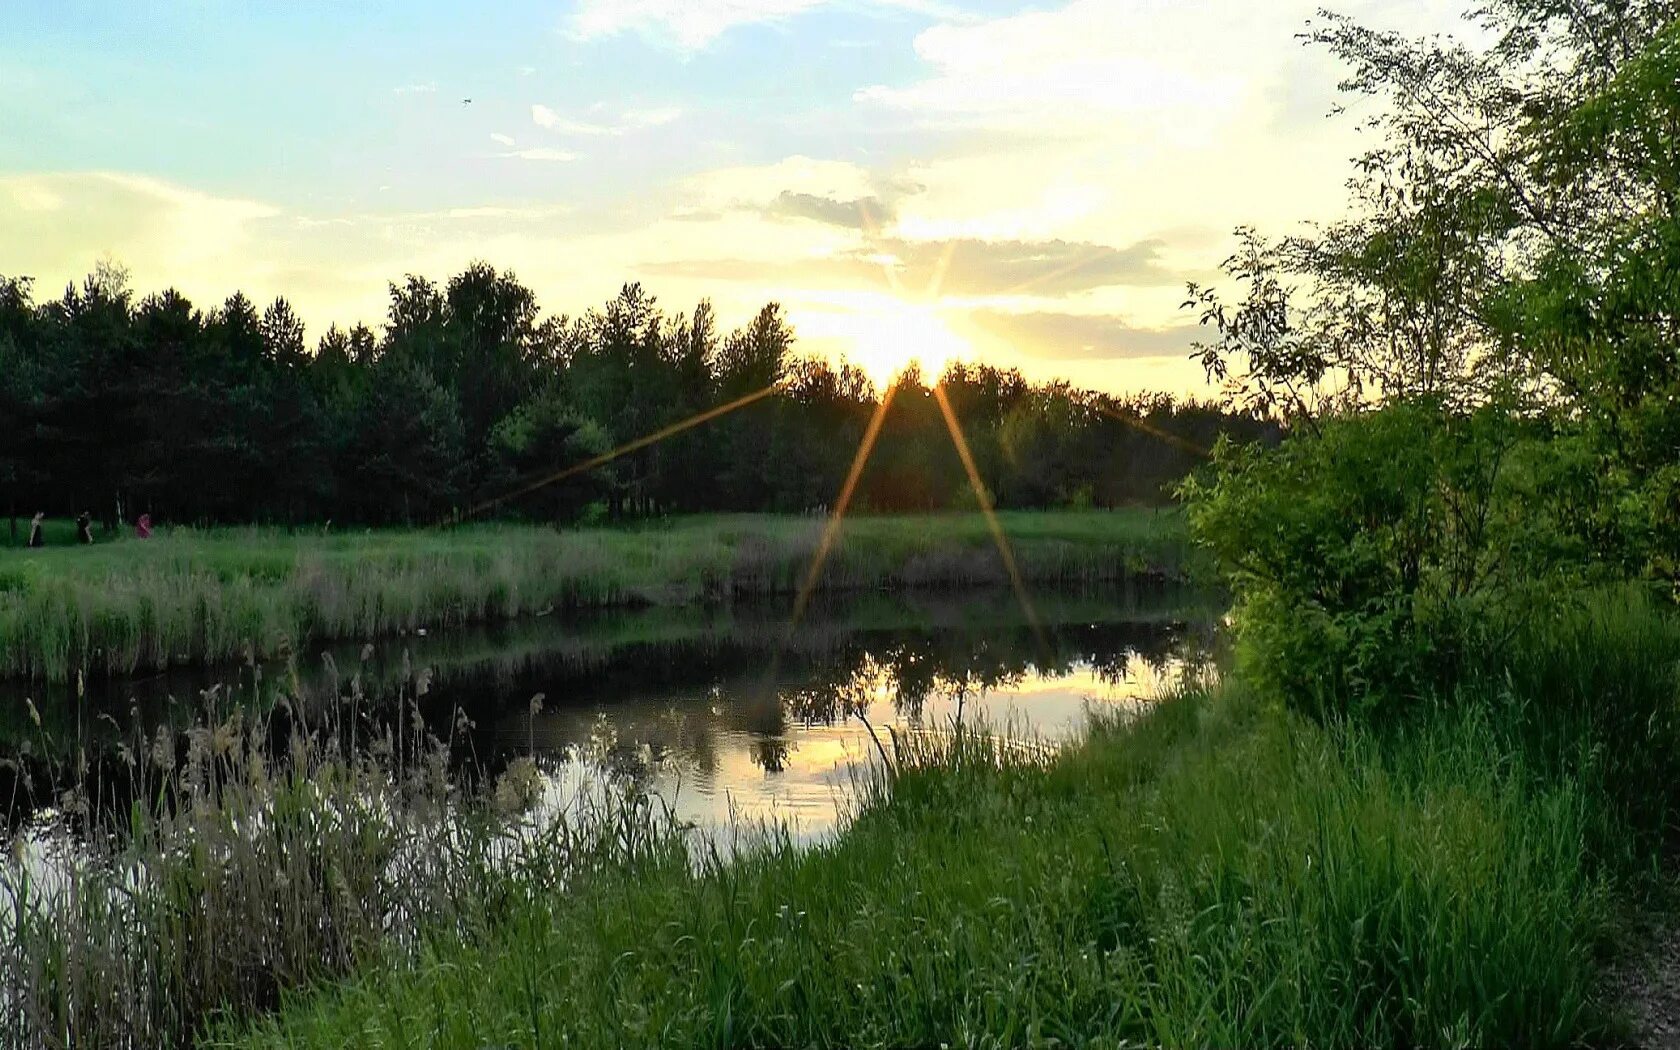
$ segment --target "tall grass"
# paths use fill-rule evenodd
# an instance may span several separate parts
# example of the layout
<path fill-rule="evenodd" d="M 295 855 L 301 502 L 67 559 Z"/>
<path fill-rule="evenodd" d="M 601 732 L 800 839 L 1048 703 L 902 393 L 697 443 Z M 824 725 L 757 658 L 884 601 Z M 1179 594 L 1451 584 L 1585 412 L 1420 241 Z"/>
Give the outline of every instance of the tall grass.
<path fill-rule="evenodd" d="M 0 554 L 0 676 L 67 680 L 79 670 L 100 674 L 281 655 L 310 641 L 380 637 L 407 631 L 522 616 L 550 609 L 731 600 L 736 597 L 789 595 L 798 589 L 819 543 L 823 523 L 815 519 L 749 516 L 687 519 L 641 528 L 563 532 L 531 527 L 489 526 L 449 531 L 308 535 L 259 530 L 167 531 L 150 540 Z M 1173 512 L 1013 513 L 1002 516 L 1024 576 L 1035 584 L 1093 584 L 1149 574 L 1179 575 L 1190 559 L 1180 517 Z M 968 586 L 1008 581 L 989 533 L 977 514 L 849 520 L 819 582 L 823 590 Z"/>
<path fill-rule="evenodd" d="M 773 1045 L 1563 1046 L 1616 1038 L 1615 1007 L 1599 993 L 1620 902 L 1637 890 L 1658 839 L 1642 838 L 1671 788 L 1651 785 L 1638 806 L 1627 802 L 1623 770 L 1665 762 L 1663 735 L 1619 736 L 1616 727 L 1666 720 L 1675 703 L 1676 624 L 1654 608 L 1609 597 L 1568 612 L 1530 633 L 1526 662 L 1491 669 L 1409 725 L 1320 724 L 1249 702 L 1239 683 L 1170 698 L 1139 719 L 1098 721 L 1086 743 L 1055 755 L 976 732 L 898 741 L 894 775 L 868 783 L 854 821 L 838 839 L 804 851 L 774 838 L 743 859 L 709 855 L 697 866 L 672 855 L 605 873 L 569 894 L 517 908 L 476 942 L 431 944 L 418 960 L 378 967 L 339 989 L 298 999 L 250 1031 L 225 1030 L 226 1043 L 254 1047 Z M 1523 718 L 1551 704 L 1616 709 L 1571 723 L 1572 742 Z"/>
<path fill-rule="evenodd" d="M 460 943 L 523 896 L 557 892 L 601 865 L 634 864 L 646 850 L 681 849 L 674 825 L 641 794 L 604 785 L 580 787 L 563 812 L 538 820 L 523 813 L 544 782 L 529 759 L 517 760 L 495 783 L 469 789 L 447 775 L 449 742 L 424 736 L 417 715 L 358 742 L 353 695 L 312 723 L 293 711 L 253 720 L 241 713 L 179 733 L 164 728 L 148 739 L 139 729 L 127 748 L 127 783 L 100 785 L 72 775 L 57 819 L 18 839 L 0 867 L 0 1045 L 17 1048 L 186 1046 L 216 1018 L 247 1017 L 279 1006 L 284 991 L 351 974 L 362 966 L 416 952 L 428 936 Z M 89 796 L 90 790 L 132 800 L 117 810 Z"/>
<path fill-rule="evenodd" d="M 1284 718 L 1241 711 L 1231 700 L 1189 695 L 1131 727 L 1101 727 L 1086 745 L 1058 759 L 971 734 L 920 748 L 838 841 L 805 851 L 775 840 L 743 859 L 710 855 L 697 867 L 668 854 L 606 873 L 565 895 L 520 906 L 476 942 L 430 944 L 417 963 L 380 967 L 344 987 L 301 1000 L 228 1043 L 267 1047 L 743 1045 L 1102 1045 L 1335 1046 L 1564 1045 L 1605 1032 L 1606 1014 L 1592 998 L 1595 950 L 1609 925 L 1609 883 L 1581 862 L 1589 803 L 1567 788 L 1538 789 L 1484 758 L 1489 735 L 1443 726 L 1393 757 Z"/>
<path fill-rule="evenodd" d="M 268 1048 L 694 1045 L 883 1045 L 1558 1046 L 1612 1040 L 1619 1034 L 1599 976 L 1618 934 L 1617 913 L 1642 887 L 1669 828 L 1670 779 L 1640 786 L 1639 779 L 1670 768 L 1680 625 L 1650 604 L 1612 593 L 1533 625 L 1517 659 L 1485 669 L 1406 724 L 1319 723 L 1253 702 L 1239 682 L 1188 688 L 1141 714 L 1096 719 L 1084 741 L 1059 751 L 972 728 L 882 741 L 889 765 L 861 781 L 844 831 L 807 848 L 771 827 L 728 850 L 677 830 L 640 796 L 611 796 L 600 816 L 513 841 L 446 780 L 436 746 L 379 741 L 366 758 L 344 758 L 333 731 L 289 735 L 283 755 L 252 746 L 249 729 L 206 727 L 176 759 L 152 742 L 163 772 L 129 828 L 107 827 L 103 860 L 44 890 L 5 867 L 13 930 L 4 943 L 11 1045 L 201 1044 Z M 512 811 L 532 788 L 528 769 L 490 794 Z"/>

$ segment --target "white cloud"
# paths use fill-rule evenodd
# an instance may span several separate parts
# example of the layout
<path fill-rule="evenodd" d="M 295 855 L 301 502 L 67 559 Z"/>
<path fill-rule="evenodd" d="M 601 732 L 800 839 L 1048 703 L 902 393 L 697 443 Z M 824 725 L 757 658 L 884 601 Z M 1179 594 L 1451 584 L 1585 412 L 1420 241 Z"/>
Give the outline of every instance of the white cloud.
<path fill-rule="evenodd" d="M 531 148 L 511 150 L 497 154 L 498 157 L 520 159 L 530 161 L 564 163 L 578 160 L 580 155 L 575 152 L 546 147 L 535 147 Z"/>
<path fill-rule="evenodd" d="M 766 206 L 787 193 L 842 200 L 855 200 L 872 196 L 878 192 L 878 180 L 868 169 L 848 162 L 815 159 L 797 154 L 774 164 L 713 170 L 688 179 L 684 188 L 693 205 L 700 208 L 723 209 L 749 205 Z"/>
<path fill-rule="evenodd" d="M 570 22 L 571 33 L 583 40 L 632 32 L 690 51 L 702 50 L 727 31 L 738 26 L 779 22 L 824 6 L 839 6 L 842 0 L 580 0 Z M 966 16 L 942 0 L 855 0 L 845 6 L 892 10 L 958 21 Z"/>
<path fill-rule="evenodd" d="M 618 121 L 610 123 L 577 120 L 566 117 L 546 105 L 534 104 L 531 108 L 533 124 L 560 134 L 587 137 L 617 137 L 648 128 L 666 125 L 680 118 L 683 111 L 675 107 L 629 110 L 625 111 Z"/>
<path fill-rule="evenodd" d="M 424 83 L 413 83 L 399 86 L 392 89 L 392 93 L 396 95 L 425 94 L 435 93 L 438 87 L 433 81 Z"/>
<path fill-rule="evenodd" d="M 201 306 L 213 305 L 238 289 L 260 304 L 284 294 L 317 335 L 329 324 L 379 323 L 385 314 L 387 281 L 410 271 L 444 279 L 480 257 L 517 270 L 550 309 L 572 311 L 607 298 L 632 266 L 615 236 L 585 239 L 595 256 L 578 258 L 565 249 L 580 238 L 572 208 L 542 201 L 474 202 L 414 211 L 295 212 L 261 201 L 219 196 L 162 180 L 117 173 L 45 173 L 0 177 L 0 243 L 9 246 L 4 273 L 35 276 L 37 298 L 51 298 L 90 271 L 100 257 L 111 256 L 131 270 L 133 288 L 141 295 L 174 286 Z"/>
<path fill-rule="evenodd" d="M 1019 132 L 1122 135 L 1147 148 L 1203 144 L 1239 121 L 1276 112 L 1305 81 L 1328 102 L 1338 75 L 1332 60 L 1320 50 L 1303 48 L 1297 36 L 1323 0 L 1268 0 L 1248 3 L 1208 0 L 1073 0 L 1060 6 L 965 25 L 939 24 L 916 36 L 914 47 L 930 74 L 909 84 L 865 86 L 854 94 L 859 104 L 912 114 L 924 122 Z M 1375 25 L 1414 33 L 1458 28 L 1462 0 L 1346 0 L 1334 6 Z"/>
<path fill-rule="evenodd" d="M 24 175 L 0 177 L 0 244 L 34 246 L 31 257 L 45 260 L 48 271 L 79 257 L 109 252 L 126 261 L 140 258 L 186 272 L 219 265 L 225 256 L 246 241 L 252 224 L 278 216 L 276 208 L 256 201 L 217 197 L 141 175 L 98 173 Z"/>
<path fill-rule="evenodd" d="M 512 147 L 516 145 L 516 140 L 511 136 L 501 133 L 491 133 L 489 137 L 494 142 L 500 145 L 508 147 Z"/>
<path fill-rule="evenodd" d="M 615 35 L 629 31 L 668 40 L 684 50 L 702 49 L 729 29 L 739 25 L 781 20 L 822 5 L 826 0 L 581 0 L 572 19 L 572 31 L 582 39 Z"/>
<path fill-rule="evenodd" d="M 1320 0 L 1277 0 L 1239 5 L 1213 0 L 1072 0 L 1059 6 L 966 26 L 942 25 L 926 30 L 914 42 L 926 70 L 918 79 L 863 88 L 854 97 L 877 120 L 965 130 L 958 143 L 930 153 L 903 174 L 924 189 L 900 207 L 897 231 L 909 238 L 1045 239 L 1059 237 L 1119 244 L 1152 237 L 1165 241 L 1164 259 L 1187 276 L 1201 273 L 1224 254 L 1230 228 L 1244 222 L 1280 231 L 1303 219 L 1334 217 L 1351 157 L 1365 147 L 1355 120 L 1323 121 L 1344 71 L 1320 49 L 1304 47 L 1296 37 Z M 1457 29 L 1459 0 L 1346 0 L 1337 6 L 1374 25 L 1415 33 Z M 1146 311 L 1148 323 L 1165 323 L 1178 304 L 1163 294 L 1153 303 L 1126 303 L 1123 308 Z"/>
<path fill-rule="evenodd" d="M 677 107 L 668 107 L 628 110 L 623 114 L 623 121 L 630 127 L 636 128 L 661 126 L 674 122 L 682 116 L 683 110 Z"/>
<path fill-rule="evenodd" d="M 1202 2 L 1077 0 L 1055 11 L 1036 11 L 969 26 L 937 25 L 916 37 L 915 50 L 932 75 L 904 86 L 875 85 L 856 92 L 859 103 L 912 113 L 925 120 L 1016 131 L 1081 132 L 1100 122 L 1125 120 L 1134 133 L 1180 138 L 1204 133 L 1229 119 L 1245 100 L 1245 72 L 1255 61 L 1240 28 L 1229 23 L 1261 19 L 1277 27 L 1280 14 L 1292 33 L 1296 24 L 1274 4 L 1237 6 Z M 1217 32 L 1208 31 L 1216 16 L 1226 24 Z"/>

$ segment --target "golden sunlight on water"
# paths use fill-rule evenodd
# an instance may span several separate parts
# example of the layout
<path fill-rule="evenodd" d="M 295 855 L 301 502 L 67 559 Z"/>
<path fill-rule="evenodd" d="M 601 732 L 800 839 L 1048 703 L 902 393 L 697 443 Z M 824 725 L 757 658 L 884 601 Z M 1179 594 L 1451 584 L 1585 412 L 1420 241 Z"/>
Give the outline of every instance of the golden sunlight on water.
<path fill-rule="evenodd" d="M 761 702 L 720 688 L 702 715 L 680 713 L 676 696 L 660 711 L 597 713 L 594 743 L 639 765 L 654 791 L 683 819 L 715 832 L 736 823 L 781 822 L 799 839 L 812 840 L 837 828 L 855 777 L 879 761 L 870 729 L 890 752 L 891 734 L 948 731 L 958 718 L 967 726 L 983 725 L 1016 738 L 1058 744 L 1080 733 L 1092 711 L 1133 709 L 1158 696 L 1182 668 L 1176 659 L 1162 665 L 1133 659 L 1119 676 L 1084 664 L 1058 675 L 1032 672 L 992 686 L 962 688 L 959 683 L 937 678 L 924 696 L 908 704 L 888 671 L 879 668 L 857 675 L 841 689 L 856 704 L 850 717 L 788 721 L 778 732 L 766 733 L 730 724 L 741 711 Z M 574 788 L 574 770 L 558 769 L 554 799 Z M 564 736 L 571 732 L 555 724 L 548 727 Z M 541 749 L 545 735 L 540 727 L 535 737 Z M 797 699 L 786 702 L 792 712 L 801 706 Z"/>

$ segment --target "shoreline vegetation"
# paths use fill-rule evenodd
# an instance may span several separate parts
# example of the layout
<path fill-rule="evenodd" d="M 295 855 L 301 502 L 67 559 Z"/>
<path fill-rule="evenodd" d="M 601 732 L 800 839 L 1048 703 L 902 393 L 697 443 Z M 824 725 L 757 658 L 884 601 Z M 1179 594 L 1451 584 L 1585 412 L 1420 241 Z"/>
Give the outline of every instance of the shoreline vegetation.
<path fill-rule="evenodd" d="M 1316 719 L 1265 701 L 1240 679 L 1189 681 L 1137 716 L 1095 716 L 1086 737 L 1059 751 L 963 724 L 888 740 L 889 763 L 856 782 L 850 822 L 835 837 L 802 847 L 774 828 L 739 828 L 722 843 L 681 827 L 632 781 L 617 781 L 563 818 L 506 826 L 543 788 L 535 767 L 514 766 L 481 797 L 463 795 L 435 773 L 434 745 L 415 740 L 348 761 L 292 735 L 293 766 L 262 757 L 268 739 L 257 721 L 187 733 L 185 758 L 155 744 L 137 776 L 160 778 L 105 862 L 77 869 L 77 887 L 34 886 L 9 867 L 0 901 L 28 916 L 11 942 L 16 1046 L 197 1044 L 241 1048 L 700 1045 L 928 1045 L 1555 1046 L 1618 1042 L 1627 1032 L 1604 969 L 1616 958 L 1627 908 L 1660 893 L 1667 792 L 1679 757 L 1680 620 L 1632 590 L 1603 590 L 1559 610 L 1402 724 Z"/>
<path fill-rule="evenodd" d="M 102 675 L 280 657 L 316 642 L 371 639 L 575 609 L 688 604 L 795 595 L 820 545 L 825 519 L 807 516 L 729 515 L 680 518 L 619 528 L 553 529 L 533 526 L 483 525 L 431 531 L 288 532 L 268 529 L 160 530 L 151 540 L 0 553 L 0 677 L 69 681 L 79 672 Z M 1111 511 L 1003 512 L 998 515 L 1026 584 L 1074 588 L 1140 577 L 1182 578 L 1192 562 L 1182 514 L 1170 508 Z M 848 517 L 816 585 L 820 592 L 1008 585 L 1008 577 L 982 514 Z"/>
<path fill-rule="evenodd" d="M 1628 982 L 1617 978 L 1652 927 L 1671 941 L 1680 842 L 1680 22 L 1658 1 L 1490 0 L 1475 41 L 1407 37 L 1324 12 L 1303 35 L 1344 67 L 1371 142 L 1336 218 L 1279 239 L 1241 230 L 1215 285 L 1190 285 L 1199 356 L 1230 410 L 1220 417 L 1274 423 L 1171 458 L 1182 512 L 1004 514 L 1028 586 L 1209 566 L 1232 598 L 1217 675 L 1193 676 L 1143 710 L 1094 714 L 1086 737 L 1061 747 L 965 723 L 874 735 L 877 759 L 834 836 L 807 847 L 775 828 L 736 826 L 737 842 L 680 826 L 633 775 L 585 795 L 582 810 L 532 809 L 561 774 L 529 760 L 486 787 L 456 785 L 397 703 L 397 731 L 240 714 L 157 740 L 135 735 L 122 773 L 139 803 L 106 819 L 72 791 L 62 796 L 70 862 L 37 879 L 22 840 L 0 869 L 0 1023 L 13 1046 L 193 1044 L 246 1050 L 674 1046 L 1484 1047 L 1638 1045 Z M 63 676 L 295 649 L 304 639 L 368 636 L 595 603 L 674 603 L 793 593 L 818 549 L 820 519 L 690 518 L 622 532 L 562 534 L 486 526 L 452 533 L 288 538 L 272 532 L 173 534 L 148 543 L 0 559 L 0 673 Z M 443 291 L 417 278 L 393 291 L 393 326 L 340 341 L 340 443 L 316 449 L 373 520 L 430 520 L 514 474 L 584 456 L 683 416 L 623 409 L 636 360 L 692 364 L 707 405 L 767 388 L 787 364 L 788 330 L 777 312 L 720 344 L 706 324 L 661 322 L 638 287 L 605 313 L 535 339 L 535 313 L 505 276 L 478 266 Z M 882 484 L 861 506 L 900 510 L 966 505 L 965 473 L 1004 506 L 1115 506 L 1086 468 L 1137 468 L 1106 422 L 1109 407 L 1059 386 L 1035 392 L 1000 372 L 913 377 L 883 414 Z M 874 392 L 813 373 L 782 411 L 734 416 L 683 452 L 625 460 L 602 488 L 543 490 L 541 504 L 515 509 L 553 521 L 605 500 L 609 516 L 688 506 L 810 507 L 837 489 Z M 851 521 L 824 575 L 827 589 L 998 583 L 1006 578 L 981 514 Z M 301 341 L 267 351 L 247 302 L 202 320 L 181 300 L 151 300 L 148 318 L 184 317 L 207 346 L 246 347 L 177 405 L 214 404 L 209 433 L 281 419 L 276 433 L 319 436 L 285 417 L 224 411 L 282 390 L 303 371 Z M 37 311 L 24 285 L 0 286 L 35 346 L 75 347 L 71 368 L 113 360 L 96 335 L 130 316 L 126 285 L 110 272 Z M 231 468 L 213 441 L 159 481 L 177 496 L 222 496 L 198 477 L 259 478 L 268 489 L 248 512 L 278 514 L 307 493 Z M 980 465 L 925 459 L 947 400 L 973 432 Z M 465 322 L 499 289 L 522 307 L 507 338 Z M 1653 969 L 1657 1014 L 1673 1014 L 1674 960 Z M 15 404 L 62 386 L 57 371 L 9 393 Z M 566 365 L 566 382 L 522 387 L 545 360 Z M 1175 436 L 1131 415 L 1125 442 Z M 992 450 L 1005 456 L 1014 496 L 986 473 Z M 867 713 L 840 687 L 831 718 Z M 817 470 L 774 449 L 824 454 Z M 115 455 L 99 484 L 121 494 Z M 776 441 L 778 419 L 812 440 Z"/>

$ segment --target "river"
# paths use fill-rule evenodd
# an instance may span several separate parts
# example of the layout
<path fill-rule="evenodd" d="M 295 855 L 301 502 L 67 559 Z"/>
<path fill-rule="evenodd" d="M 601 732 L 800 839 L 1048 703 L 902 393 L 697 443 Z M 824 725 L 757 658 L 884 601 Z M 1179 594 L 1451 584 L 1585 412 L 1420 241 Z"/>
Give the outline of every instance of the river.
<path fill-rule="evenodd" d="M 528 753 L 561 782 L 582 761 L 641 778 L 686 819 L 717 826 L 736 818 L 781 820 L 801 838 L 823 833 L 837 821 L 837 800 L 855 772 L 892 734 L 983 722 L 1014 735 L 1056 742 L 1079 730 L 1091 708 L 1129 708 L 1149 701 L 1182 668 L 1204 662 L 1218 605 L 1206 598 L 1161 584 L 1071 594 L 1038 593 L 1030 619 L 1007 590 L 907 596 L 866 595 L 819 602 L 793 627 L 785 603 L 619 611 L 582 617 L 546 617 L 431 636 L 409 636 L 365 644 L 309 647 L 286 661 L 232 668 L 183 669 L 143 678 L 86 681 L 80 688 L 0 685 L 0 796 L 15 829 L 54 803 L 52 791 L 78 779 L 109 804 L 125 803 L 96 785 L 123 780 L 109 773 L 162 727 L 214 723 L 238 707 L 261 713 L 285 697 L 301 712 L 350 703 L 371 737 L 404 710 L 449 744 L 458 772 L 493 774 Z"/>

